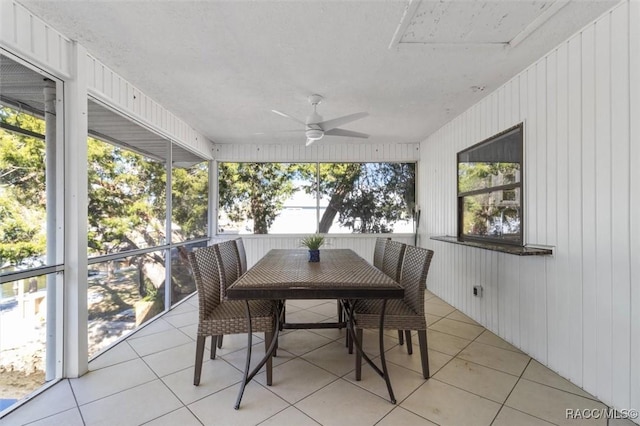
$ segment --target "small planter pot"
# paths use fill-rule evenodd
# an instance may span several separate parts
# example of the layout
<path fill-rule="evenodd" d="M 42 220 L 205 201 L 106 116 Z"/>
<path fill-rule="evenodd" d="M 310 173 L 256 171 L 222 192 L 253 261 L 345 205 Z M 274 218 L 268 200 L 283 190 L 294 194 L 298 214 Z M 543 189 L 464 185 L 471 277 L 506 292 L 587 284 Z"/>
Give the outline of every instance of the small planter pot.
<path fill-rule="evenodd" d="M 309 250 L 309 262 L 319 262 L 320 260 L 320 250 Z"/>

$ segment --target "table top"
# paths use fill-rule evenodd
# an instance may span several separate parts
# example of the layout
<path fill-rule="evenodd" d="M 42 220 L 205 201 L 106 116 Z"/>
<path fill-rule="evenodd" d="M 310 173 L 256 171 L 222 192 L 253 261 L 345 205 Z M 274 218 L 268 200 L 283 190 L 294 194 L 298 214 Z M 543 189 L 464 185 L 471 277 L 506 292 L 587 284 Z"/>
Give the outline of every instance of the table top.
<path fill-rule="evenodd" d="M 328 249 L 320 251 L 320 262 L 308 262 L 308 251 L 304 249 L 272 249 L 266 255 L 227 289 L 227 299 L 334 299 L 371 298 L 375 299 L 392 298 L 402 298 L 405 290 L 394 280 L 349 249 Z"/>

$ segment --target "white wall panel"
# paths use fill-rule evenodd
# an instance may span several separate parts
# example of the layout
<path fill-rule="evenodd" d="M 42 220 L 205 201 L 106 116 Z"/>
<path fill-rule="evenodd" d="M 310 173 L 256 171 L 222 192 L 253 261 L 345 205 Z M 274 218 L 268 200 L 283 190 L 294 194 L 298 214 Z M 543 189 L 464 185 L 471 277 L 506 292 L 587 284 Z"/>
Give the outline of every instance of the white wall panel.
<path fill-rule="evenodd" d="M 611 83 L 611 108 L 612 120 L 611 124 L 612 156 L 612 258 L 613 273 L 612 278 L 613 310 L 612 339 L 616 346 L 613 355 L 612 399 L 619 402 L 624 407 L 629 406 L 630 373 L 630 323 L 631 317 L 630 294 L 630 218 L 629 214 L 630 180 L 630 170 L 629 157 L 630 151 L 629 124 L 630 103 L 629 93 L 630 89 L 629 58 L 629 15 L 628 4 L 623 8 L 618 8 L 611 13 Z"/>
<path fill-rule="evenodd" d="M 640 2 L 623 2 L 429 137 L 422 145 L 419 178 L 422 208 L 421 244 L 436 250 L 427 287 L 502 337 L 594 395 L 617 408 L 639 408 L 640 392 L 640 206 L 640 82 Z M 522 121 L 525 129 L 524 199 L 525 243 L 553 246 L 553 255 L 544 257 L 511 255 L 430 240 L 432 235 L 456 235 L 456 153 Z M 484 285 L 483 298 L 471 296 L 473 284 Z"/>
<path fill-rule="evenodd" d="M 208 160 L 212 159 L 212 144 L 203 136 L 177 117 L 165 109 L 91 55 L 87 54 L 86 58 L 88 74 L 88 89 L 89 93 L 116 110 L 136 120 L 188 150 L 195 153 Z"/>
<path fill-rule="evenodd" d="M 213 154 L 215 159 L 219 161 L 243 161 L 266 162 L 270 161 L 287 162 L 343 161 L 348 162 L 380 161 L 395 162 L 411 162 L 420 160 L 420 144 L 323 144 L 321 140 L 309 147 L 304 146 L 302 139 L 300 145 L 278 144 L 257 145 L 253 144 L 213 144 Z"/>
<path fill-rule="evenodd" d="M 595 129 L 597 142 L 596 147 L 596 238 L 597 244 L 596 248 L 597 270 L 596 274 L 598 286 L 597 290 L 596 331 L 596 340 L 597 344 L 596 355 L 598 365 L 608 365 L 612 364 L 613 344 L 611 331 L 612 321 L 612 280 L 611 199 L 611 168 L 611 92 L 610 41 L 611 23 L 608 15 L 597 22 L 595 26 L 596 37 L 595 44 L 596 63 L 595 67 L 596 81 L 596 114 L 598 118 Z M 597 388 L 602 396 L 610 400 L 612 395 L 612 378 L 609 369 L 599 368 L 595 377 Z"/>
<path fill-rule="evenodd" d="M 630 270 L 631 278 L 631 293 L 630 297 L 631 303 L 631 378 L 630 407 L 640 407 L 640 166 L 640 143 L 640 119 L 640 77 L 640 47 L 640 2 L 630 2 L 629 26 L 630 39 L 629 51 L 632 52 L 630 56 L 630 115 L 631 119 L 630 126 L 630 140 L 634 142 L 630 143 L 630 207 L 629 211 L 630 217 L 630 234 L 631 266 Z"/>
<path fill-rule="evenodd" d="M 10 50 L 24 58 L 32 61 L 47 71 L 59 78 L 70 78 L 70 58 L 72 41 L 56 31 L 15 1 L 3 0 L 0 4 L 0 45 Z"/>
<path fill-rule="evenodd" d="M 567 171 L 568 194 L 567 198 L 568 250 L 567 257 L 569 269 L 563 279 L 565 283 L 565 301 L 573 300 L 582 301 L 582 220 L 581 181 L 582 177 L 581 158 L 582 126 L 581 107 L 582 98 L 581 87 L 581 37 L 573 37 L 568 44 L 568 123 L 567 158 L 565 164 Z M 563 327 L 568 336 L 564 359 L 568 378 L 574 382 L 581 382 L 582 377 L 582 362 L 573 361 L 582 357 L 582 328 L 575 327 L 573 321 L 582 322 L 582 303 L 566 303 L 562 308 L 568 311 L 567 317 L 570 323 Z M 535 204 L 535 199 L 531 198 Z"/>
<path fill-rule="evenodd" d="M 596 161 L 595 152 L 596 148 L 595 125 L 596 121 L 595 108 L 595 27 L 591 26 L 584 31 L 582 35 L 581 67 L 582 73 L 581 89 L 582 95 L 582 173 L 581 177 L 582 203 L 582 261 L 583 303 L 583 368 L 587 371 L 591 370 L 595 371 L 597 366 L 596 349 L 597 345 L 596 334 L 597 320 L 595 314 L 597 308 L 596 253 L 596 224 Z M 584 376 L 584 387 L 596 387 L 596 375 L 589 374 Z"/>

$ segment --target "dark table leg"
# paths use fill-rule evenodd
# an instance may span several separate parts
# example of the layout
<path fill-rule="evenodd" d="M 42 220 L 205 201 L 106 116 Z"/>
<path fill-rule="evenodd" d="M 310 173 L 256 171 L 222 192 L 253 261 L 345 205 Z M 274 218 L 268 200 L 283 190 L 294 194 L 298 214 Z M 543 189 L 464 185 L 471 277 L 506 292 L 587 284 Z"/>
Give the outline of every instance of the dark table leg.
<path fill-rule="evenodd" d="M 380 318 L 379 337 L 380 356 L 381 360 L 382 370 L 368 357 L 361 346 L 361 342 L 356 335 L 353 319 L 354 302 L 343 303 L 343 306 L 348 315 L 347 324 L 348 328 L 347 329 L 351 337 L 351 341 L 355 344 L 356 349 L 361 356 L 374 370 L 377 374 L 384 378 L 389 394 L 391 403 L 395 404 L 396 400 L 392 388 L 389 376 L 384 353 L 384 316 L 386 309 L 386 299 L 384 299 Z"/>
<path fill-rule="evenodd" d="M 380 317 L 379 334 L 379 339 L 380 355 L 383 372 L 383 376 L 385 380 L 391 401 L 394 405 L 396 402 L 396 400 L 393 392 L 390 380 L 386 363 L 384 348 L 384 319 L 386 308 L 386 301 L 388 300 L 384 299 L 381 313 Z"/>
<path fill-rule="evenodd" d="M 247 378 L 249 373 L 251 356 L 252 346 L 252 328 L 250 308 L 248 299 L 246 302 L 246 311 L 248 323 L 248 334 L 247 355 L 243 379 L 237 399 L 236 403 L 234 407 L 238 411 L 240 404 L 246 385 L 248 382 Z"/>
<path fill-rule="evenodd" d="M 246 301 L 246 307 L 247 317 L 249 321 L 248 328 L 248 341 L 247 356 L 243 380 L 234 408 L 238 411 L 246 385 L 248 384 L 273 354 L 276 350 L 281 323 L 282 316 L 284 315 L 284 301 L 274 301 L 276 304 L 276 315 L 273 336 L 268 349 L 263 359 L 256 366 L 251 373 L 249 373 L 251 357 L 252 339 L 252 334 L 251 317 L 249 303 L 250 302 Z"/>

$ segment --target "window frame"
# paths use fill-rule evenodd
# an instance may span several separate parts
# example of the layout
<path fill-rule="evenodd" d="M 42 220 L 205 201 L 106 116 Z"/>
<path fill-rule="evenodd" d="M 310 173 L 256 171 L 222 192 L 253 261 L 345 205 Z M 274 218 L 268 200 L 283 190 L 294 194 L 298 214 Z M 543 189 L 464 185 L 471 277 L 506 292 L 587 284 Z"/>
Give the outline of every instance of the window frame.
<path fill-rule="evenodd" d="M 482 242 L 501 245 L 524 246 L 524 228 L 525 220 L 524 197 L 524 122 L 521 122 L 460 151 L 456 155 L 456 171 L 457 213 L 457 238 L 461 241 L 467 241 Z M 504 136 L 515 131 L 519 134 L 520 154 L 518 159 L 520 167 L 520 178 L 518 182 L 461 192 L 460 189 L 460 160 L 462 155 L 483 145 L 488 145 L 492 142 L 498 141 Z M 465 197 L 482 194 L 487 194 L 508 189 L 519 189 L 520 229 L 518 240 L 510 240 L 488 236 L 470 235 L 464 234 L 464 201 Z"/>
<path fill-rule="evenodd" d="M 411 235 L 415 234 L 417 217 L 416 219 L 417 200 L 419 195 L 419 180 L 418 176 L 419 166 L 419 160 L 396 160 L 386 161 L 381 159 L 379 160 L 332 161 L 327 159 L 323 160 L 287 159 L 283 160 L 258 160 L 216 159 L 215 164 L 214 178 L 215 184 L 210 185 L 215 197 L 213 210 L 215 210 L 213 220 L 216 224 L 212 225 L 213 232 L 212 237 L 221 237 L 236 236 L 236 234 L 227 234 L 219 232 L 219 212 L 223 209 L 220 205 L 219 171 L 221 163 L 264 163 L 297 164 L 312 164 L 316 166 L 315 184 L 317 193 L 316 198 L 316 221 L 315 232 L 318 232 L 322 216 L 320 207 L 321 199 L 318 188 L 320 184 L 320 166 L 323 164 L 353 163 L 354 164 L 378 164 L 382 163 L 395 164 L 413 164 L 414 182 L 413 192 L 414 198 L 414 205 L 410 210 L 412 215 L 410 220 L 413 222 L 413 231 L 409 232 L 365 233 L 352 233 L 329 232 L 326 234 L 342 237 L 361 235 Z M 246 234 L 238 234 L 238 236 L 253 238 L 251 237 L 274 236 L 283 237 L 301 235 L 305 235 L 311 232 L 305 232 L 301 233 L 276 233 L 258 234 L 254 233 Z"/>
<path fill-rule="evenodd" d="M 45 324 L 46 334 L 43 364 L 45 377 L 45 382 L 30 392 L 28 396 L 4 408 L 12 410 L 39 393 L 57 383 L 63 378 L 67 360 L 65 356 L 65 314 L 64 295 L 68 288 L 68 278 L 67 271 L 69 260 L 65 255 L 67 243 L 64 238 L 67 221 L 66 211 L 67 207 L 64 197 L 66 190 L 67 175 L 65 164 L 67 160 L 65 153 L 68 144 L 65 125 L 66 121 L 67 107 L 65 81 L 57 76 L 7 50 L 0 47 L 0 56 L 19 65 L 21 73 L 28 72 L 37 74 L 39 78 L 49 81 L 49 89 L 53 89 L 52 97 L 47 101 L 46 94 L 42 110 L 25 104 L 15 104 L 9 99 L 2 99 L 0 105 L 45 121 L 45 127 L 43 135 L 20 127 L 2 124 L 2 130 L 43 141 L 45 153 L 44 164 L 45 186 L 45 251 L 43 255 L 46 260 L 42 266 L 32 266 L 9 272 L 0 272 L 0 284 L 15 281 L 27 280 L 44 276 L 46 281 L 45 291 L 47 295 Z M 52 103 L 53 111 L 50 115 L 51 123 L 47 124 L 48 102 Z M 54 126 L 52 131 L 48 126 Z"/>

